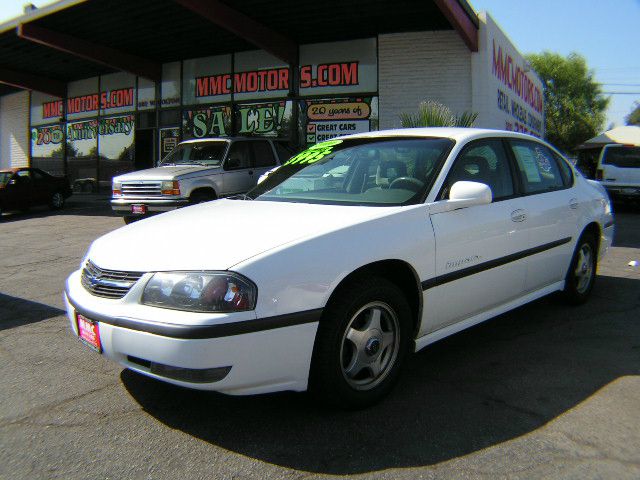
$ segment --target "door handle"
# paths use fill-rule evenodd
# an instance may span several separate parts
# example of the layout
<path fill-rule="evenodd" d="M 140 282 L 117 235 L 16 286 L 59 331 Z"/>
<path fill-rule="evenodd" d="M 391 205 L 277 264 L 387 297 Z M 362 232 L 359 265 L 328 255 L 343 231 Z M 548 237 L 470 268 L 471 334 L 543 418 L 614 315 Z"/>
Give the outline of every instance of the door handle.
<path fill-rule="evenodd" d="M 523 222 L 526 220 L 527 216 L 525 210 L 521 209 L 517 209 L 511 213 L 511 220 L 514 222 Z"/>
<path fill-rule="evenodd" d="M 578 205 L 578 201 L 576 198 L 572 198 L 570 201 L 569 205 L 571 209 L 577 209 L 579 204 Z"/>

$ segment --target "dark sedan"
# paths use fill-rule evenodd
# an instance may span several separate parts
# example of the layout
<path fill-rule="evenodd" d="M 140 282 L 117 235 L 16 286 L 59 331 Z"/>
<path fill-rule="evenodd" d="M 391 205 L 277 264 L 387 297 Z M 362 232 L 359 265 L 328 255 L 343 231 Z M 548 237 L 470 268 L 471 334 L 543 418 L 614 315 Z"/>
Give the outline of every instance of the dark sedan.
<path fill-rule="evenodd" d="M 53 210 L 61 209 L 64 205 L 66 199 L 71 196 L 72 192 L 67 177 L 53 176 L 37 168 L 13 168 L 0 170 L 0 215 L 4 212 L 17 210 L 26 211 L 32 206 L 47 205 Z"/>

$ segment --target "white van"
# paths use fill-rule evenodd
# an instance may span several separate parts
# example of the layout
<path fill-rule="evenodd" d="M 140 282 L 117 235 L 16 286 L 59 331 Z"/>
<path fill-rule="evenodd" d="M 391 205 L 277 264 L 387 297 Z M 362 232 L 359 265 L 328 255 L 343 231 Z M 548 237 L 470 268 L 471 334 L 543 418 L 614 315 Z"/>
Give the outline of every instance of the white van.
<path fill-rule="evenodd" d="M 621 201 L 640 200 L 640 146 L 635 146 L 616 144 L 610 144 L 603 147 L 598 157 L 587 155 L 580 155 L 577 166 L 586 177 L 600 182 L 606 189 L 612 199 Z"/>

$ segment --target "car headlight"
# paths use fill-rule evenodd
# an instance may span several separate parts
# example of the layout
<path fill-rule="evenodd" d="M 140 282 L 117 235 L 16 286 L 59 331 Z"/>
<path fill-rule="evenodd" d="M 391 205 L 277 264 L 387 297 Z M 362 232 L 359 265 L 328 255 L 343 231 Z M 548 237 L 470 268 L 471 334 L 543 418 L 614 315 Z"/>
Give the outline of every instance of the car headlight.
<path fill-rule="evenodd" d="M 180 195 L 180 186 L 179 181 L 173 180 L 175 181 L 162 181 L 161 186 L 161 194 L 166 195 Z"/>
<path fill-rule="evenodd" d="M 121 196 L 122 194 L 122 186 L 121 182 L 114 181 L 112 184 L 112 194 L 114 197 L 117 196 Z"/>
<path fill-rule="evenodd" d="M 252 282 L 239 274 L 228 272 L 160 272 L 154 274 L 145 286 L 141 302 L 146 305 L 172 309 L 196 312 L 234 312 L 251 310 L 255 308 L 257 296 L 257 288 Z"/>

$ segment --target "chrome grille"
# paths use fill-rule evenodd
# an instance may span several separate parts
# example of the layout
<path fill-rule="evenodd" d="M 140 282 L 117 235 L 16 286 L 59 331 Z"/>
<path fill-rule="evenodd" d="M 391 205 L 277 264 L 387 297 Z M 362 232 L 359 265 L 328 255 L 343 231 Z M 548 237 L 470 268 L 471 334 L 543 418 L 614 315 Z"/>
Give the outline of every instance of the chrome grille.
<path fill-rule="evenodd" d="M 140 279 L 144 272 L 132 272 L 118 271 L 102 269 L 89 260 L 81 274 L 81 282 L 85 289 L 89 291 L 92 295 L 113 299 L 123 298 L 133 285 Z"/>
<path fill-rule="evenodd" d="M 162 196 L 161 190 L 162 182 L 158 181 L 138 181 L 136 182 L 123 182 L 121 186 L 123 196 Z"/>

